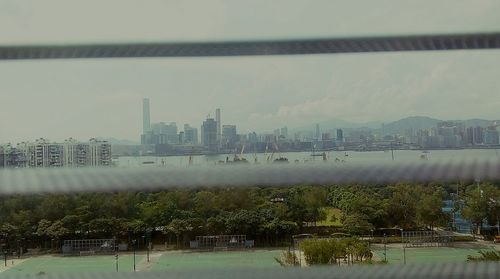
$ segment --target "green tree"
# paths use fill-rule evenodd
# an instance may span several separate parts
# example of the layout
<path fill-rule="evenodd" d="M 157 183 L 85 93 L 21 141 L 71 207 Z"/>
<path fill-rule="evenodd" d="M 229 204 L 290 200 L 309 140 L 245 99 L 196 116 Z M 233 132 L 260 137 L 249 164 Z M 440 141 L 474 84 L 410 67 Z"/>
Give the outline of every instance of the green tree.
<path fill-rule="evenodd" d="M 373 225 L 369 222 L 369 217 L 365 215 L 361 214 L 352 214 L 350 215 L 344 215 L 342 218 L 342 223 L 347 232 L 354 235 L 360 235 L 369 233 L 372 229 L 374 229 Z"/>
<path fill-rule="evenodd" d="M 229 213 L 229 214 L 226 218 L 226 224 L 227 232 L 231 234 L 245 234 L 253 237 L 257 235 L 257 233 L 261 230 L 264 219 L 258 211 L 246 210 L 240 210 L 238 211 Z"/>
<path fill-rule="evenodd" d="M 490 185 L 482 185 L 478 186 L 474 185 L 470 185 L 463 196 L 463 206 L 461 209 L 462 216 L 473 224 L 476 229 L 477 233 L 480 234 L 480 229 L 483 222 L 489 219 L 495 219 L 497 210 L 496 203 L 492 201 L 496 200 L 496 189 Z"/>
<path fill-rule="evenodd" d="M 224 234 L 226 231 L 226 220 L 221 216 L 214 216 L 216 217 L 211 217 L 207 219 L 206 224 L 206 232 L 211 235 L 215 235 Z"/>
<path fill-rule="evenodd" d="M 416 212 L 417 202 L 419 199 L 419 194 L 414 185 L 402 184 L 398 184 L 392 187 L 393 192 L 386 205 L 387 207 L 388 216 L 394 225 L 398 225 L 405 229 L 411 229 L 416 227 L 417 220 L 416 219 Z"/>
<path fill-rule="evenodd" d="M 180 241 L 183 234 L 200 229 L 203 227 L 202 222 L 200 222 L 200 219 L 190 219 L 186 220 L 180 219 L 173 219 L 165 228 L 164 233 L 171 233 L 175 235 L 176 237 L 177 248 L 181 248 L 182 246 Z"/>
<path fill-rule="evenodd" d="M 443 212 L 443 197 L 438 193 L 433 194 L 424 194 L 420 199 L 416 206 L 416 212 L 417 222 L 422 225 L 430 227 L 431 231 L 436 225 L 442 225 L 446 224 L 447 219 L 448 215 Z"/>
<path fill-rule="evenodd" d="M 216 215 L 219 210 L 218 206 L 217 195 L 212 192 L 208 191 L 201 191 L 197 193 L 196 192 L 194 199 L 194 209 L 199 215 L 204 217 L 208 217 Z"/>

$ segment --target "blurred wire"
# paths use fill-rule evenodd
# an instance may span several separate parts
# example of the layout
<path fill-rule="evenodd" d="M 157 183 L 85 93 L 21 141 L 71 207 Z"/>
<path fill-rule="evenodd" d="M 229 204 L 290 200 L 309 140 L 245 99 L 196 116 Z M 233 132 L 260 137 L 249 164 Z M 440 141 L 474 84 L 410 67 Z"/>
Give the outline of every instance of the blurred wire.
<path fill-rule="evenodd" d="M 281 279 L 309 278 L 322 279 L 330 279 L 334 278 L 350 279 L 369 278 L 376 279 L 383 278 L 426 279 L 449 278 L 470 278 L 495 279 L 500 278 L 500 271 L 498 263 L 446 263 L 444 264 L 406 265 L 379 265 L 369 266 L 357 265 L 354 267 L 340 266 L 320 267 L 298 268 L 269 268 L 265 269 L 261 268 L 243 269 L 212 269 L 176 271 L 129 273 L 102 273 L 54 274 L 31 275 L 1 276 L 5 278 L 76 278 L 80 279 L 87 278 L 91 279 L 98 278 L 140 278 L 149 279 L 164 278 L 187 279 L 196 279 L 200 278 L 207 279 L 254 279 L 258 278 Z"/>
<path fill-rule="evenodd" d="M 61 193 L 67 192 L 104 191 L 129 191 L 162 190 L 179 187 L 186 188 L 212 187 L 265 186 L 285 186 L 305 184 L 312 185 L 327 185 L 357 183 L 368 184 L 406 182 L 423 182 L 440 181 L 447 182 L 470 181 L 491 181 L 500 180 L 500 160 L 484 160 L 480 161 L 437 162 L 377 164 L 348 164 L 336 163 L 312 164 L 292 163 L 288 164 L 238 165 L 224 165 L 205 167 L 151 167 L 125 168 L 33 169 L 26 168 L 20 169 L 5 169 L 0 172 L 0 194 Z"/>
<path fill-rule="evenodd" d="M 158 57 L 196 57 L 229 56 L 270 55 L 332 54 L 338 53 L 379 52 L 456 50 L 467 49 L 493 49 L 500 48 L 500 33 L 476 33 L 472 34 L 450 34 L 372 37 L 329 38 L 311 39 L 267 40 L 243 41 L 209 42 L 163 43 L 120 43 L 98 44 L 62 45 L 32 45 L 0 46 L 0 60 L 27 59 L 61 59 L 94 58 Z"/>

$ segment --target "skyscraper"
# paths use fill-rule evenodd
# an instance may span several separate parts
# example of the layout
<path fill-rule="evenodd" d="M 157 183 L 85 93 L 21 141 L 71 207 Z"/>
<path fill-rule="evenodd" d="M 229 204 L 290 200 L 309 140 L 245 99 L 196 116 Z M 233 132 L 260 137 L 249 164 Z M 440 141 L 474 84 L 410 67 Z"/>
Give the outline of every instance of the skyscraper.
<path fill-rule="evenodd" d="M 344 138 L 343 137 L 343 130 L 341 129 L 337 129 L 336 132 L 336 137 L 337 141 L 342 142 L 343 142 Z"/>
<path fill-rule="evenodd" d="M 222 130 L 222 143 L 221 145 L 225 147 L 223 148 L 232 148 L 237 141 L 237 134 L 236 125 L 223 125 Z"/>
<path fill-rule="evenodd" d="M 147 134 L 151 129 L 150 124 L 150 103 L 149 98 L 144 98 L 143 101 L 143 134 Z"/>
<path fill-rule="evenodd" d="M 220 108 L 217 108 L 216 111 L 216 120 L 215 120 L 217 123 L 217 136 L 216 141 L 220 143 L 222 137 L 221 122 L 221 112 Z"/>
<path fill-rule="evenodd" d="M 320 139 L 320 129 L 319 124 L 316 124 L 316 128 L 315 139 L 318 140 Z"/>
<path fill-rule="evenodd" d="M 203 123 L 201 128 L 201 132 L 202 144 L 207 147 L 209 151 L 216 151 L 218 146 L 217 139 L 217 122 L 212 118 L 207 118 Z"/>
<path fill-rule="evenodd" d="M 195 128 L 194 128 L 187 124 L 185 124 L 184 127 L 184 131 L 185 143 L 192 144 L 198 144 L 198 130 Z"/>

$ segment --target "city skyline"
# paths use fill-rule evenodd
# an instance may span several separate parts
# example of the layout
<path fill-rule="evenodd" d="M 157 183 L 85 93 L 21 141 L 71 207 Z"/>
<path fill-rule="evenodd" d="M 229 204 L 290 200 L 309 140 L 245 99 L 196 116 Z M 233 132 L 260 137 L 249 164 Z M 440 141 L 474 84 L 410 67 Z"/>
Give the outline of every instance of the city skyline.
<path fill-rule="evenodd" d="M 70 137 L 85 139 L 98 136 L 138 141 L 137 134 L 142 130 L 141 109 L 136 103 L 146 96 L 156 101 L 151 106 L 151 120 L 192 124 L 198 128 L 207 114 L 217 107 L 224 109 L 225 123 L 237 124 L 241 131 L 268 131 L 285 126 L 292 128 L 338 119 L 360 123 L 374 121 L 384 123 L 409 116 L 422 115 L 442 119 L 466 119 L 470 118 L 499 119 L 500 95 L 500 57 L 498 50 L 383 53 L 363 54 L 254 57 L 194 58 L 160 59 L 8 61 L 0 63 L 0 97 L 3 105 L 0 111 L 0 142 L 13 142 L 42 137 L 60 140 Z M 282 11 L 282 4 L 254 1 L 252 11 L 246 4 L 220 0 L 201 4 L 197 1 L 178 3 L 156 3 L 138 7 L 131 2 L 120 1 L 121 12 L 110 25 L 109 15 L 87 3 L 78 5 L 77 9 L 63 1 L 5 1 L 0 4 L 0 44 L 145 41 L 192 41 L 279 38 L 324 37 L 401 34 L 423 34 L 498 31 L 498 24 L 494 19 L 500 10 L 498 1 L 482 1 L 481 6 L 474 1 L 417 1 L 411 5 L 394 0 L 385 0 L 383 4 L 367 1 L 362 12 L 356 4 L 326 1 L 311 6 L 305 1 L 287 1 L 288 12 L 281 12 L 278 17 L 273 11 Z M 192 22 L 181 29 L 176 27 L 184 21 Z M 66 7 L 67 13 L 58 12 Z"/>
<path fill-rule="evenodd" d="M 483 119 L 479 118 L 463 119 L 436 119 L 425 116 L 410 116 L 403 118 L 383 123 L 373 122 L 360 123 L 349 122 L 337 119 L 338 123 L 344 123 L 337 125 L 330 125 L 326 127 L 317 123 L 311 123 L 308 125 L 300 127 L 291 127 L 286 125 L 265 131 L 258 131 L 256 130 L 242 131 L 240 127 L 237 134 L 246 136 L 255 133 L 258 135 L 273 135 L 278 131 L 281 135 L 285 129 L 290 138 L 295 134 L 308 135 L 309 139 L 321 138 L 321 134 L 325 132 L 332 133 L 336 133 L 337 129 L 345 129 L 349 131 L 367 131 L 371 133 L 375 133 L 380 136 L 387 135 L 404 135 L 404 132 L 398 132 L 384 131 L 384 127 L 387 127 L 401 121 L 420 118 L 440 122 L 462 122 L 466 128 L 472 128 L 479 127 L 486 128 L 490 126 L 495 126 L 500 131 L 500 119 Z M 95 139 L 113 142 L 123 142 L 123 144 L 141 144 L 141 135 L 143 135 L 145 122 L 144 118 L 146 114 L 142 113 L 141 122 L 143 126 L 137 135 L 135 139 L 126 139 L 113 137 L 95 136 L 84 137 L 80 138 L 69 135 L 59 138 L 41 136 L 29 138 L 25 138 L 15 141 L 0 141 L 0 145 L 12 144 L 14 146 L 19 143 L 33 143 L 39 140 L 45 140 L 54 143 L 63 142 L 69 140 L 73 140 L 82 141 Z M 216 117 L 209 114 L 200 121 L 200 125 L 193 125 L 189 123 L 183 123 L 171 122 L 167 120 L 149 120 L 150 131 L 156 134 L 160 134 L 159 130 L 161 125 L 166 125 L 167 130 L 169 125 L 180 125 L 175 128 L 175 133 L 188 131 L 191 134 L 193 129 L 195 134 L 190 136 L 194 144 L 200 144 L 203 140 L 200 135 L 203 124 L 207 119 L 212 119 L 218 124 Z M 222 122 L 221 126 L 241 127 L 236 123 L 231 123 Z M 406 128 L 417 131 L 421 129 L 409 126 Z M 465 124 L 468 122 L 474 123 L 481 122 L 485 124 Z M 428 130 L 433 127 L 429 127 L 420 130 Z M 142 101 L 149 100 L 149 98 L 143 98 Z M 217 142 L 221 139 L 217 137 Z M 328 122 L 322 122 L 323 125 Z M 318 130 L 320 132 L 318 138 Z"/>

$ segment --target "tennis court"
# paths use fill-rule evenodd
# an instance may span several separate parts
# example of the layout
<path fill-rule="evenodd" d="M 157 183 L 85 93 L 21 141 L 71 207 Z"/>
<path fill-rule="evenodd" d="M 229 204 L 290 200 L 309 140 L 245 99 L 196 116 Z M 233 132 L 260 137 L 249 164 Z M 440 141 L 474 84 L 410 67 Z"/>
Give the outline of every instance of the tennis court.
<path fill-rule="evenodd" d="M 280 256 L 282 250 L 253 250 L 251 251 L 192 252 L 178 251 L 156 253 L 151 257 L 155 259 L 145 268 L 145 255 L 136 255 L 137 271 L 171 271 L 204 269 L 267 268 L 280 267 L 274 258 Z M 60 257 L 49 256 L 37 257 L 26 259 L 2 272 L 1 275 L 28 274 L 49 274 L 91 272 L 116 272 L 115 255 L 108 256 Z M 406 248 L 406 264 L 423 263 L 465 262 L 468 255 L 478 255 L 478 251 L 488 249 L 484 248 L 431 247 L 427 248 Z M 403 264 L 403 247 L 392 246 L 387 248 L 387 258 L 390 264 Z M 120 272 L 133 272 L 133 254 L 119 255 L 118 263 Z M 384 251 L 383 246 L 372 246 L 375 258 L 379 260 L 384 259 Z"/>
<path fill-rule="evenodd" d="M 244 267 L 253 268 L 279 267 L 279 264 L 275 261 L 274 257 L 279 257 L 281 250 L 254 250 L 252 251 L 235 251 L 213 252 L 174 252 L 164 253 L 152 266 L 151 270 L 154 271 L 191 269 L 217 269 L 246 268 Z"/>
<path fill-rule="evenodd" d="M 93 256 L 71 257 L 57 257 L 49 256 L 37 257 L 26 259 L 20 263 L 9 268 L 2 273 L 2 275 L 12 274 L 46 274 L 65 273 L 92 272 L 116 272 L 116 263 L 114 254 L 107 256 Z M 129 272 L 133 271 L 133 255 L 119 255 L 118 262 L 119 271 L 124 272 Z M 136 264 L 143 260 L 144 256 L 142 255 L 136 255 Z"/>
<path fill-rule="evenodd" d="M 486 248 L 481 249 L 477 248 L 467 248 L 445 247 L 427 247 L 425 248 L 406 248 L 405 251 L 407 264 L 418 263 L 439 263 L 462 262 L 466 261 L 468 255 L 472 255 L 477 256 L 479 251 L 484 250 L 489 250 Z M 402 264 L 404 255 L 402 247 L 387 247 L 387 259 L 390 264 Z M 375 257 L 380 260 L 384 258 L 384 251 L 383 247 L 372 247 Z"/>
<path fill-rule="evenodd" d="M 144 269 L 145 259 L 145 255 L 136 255 L 136 262 L 137 270 L 146 271 L 157 271 L 195 269 L 215 269 L 220 268 L 229 269 L 233 268 L 274 267 L 279 267 L 279 264 L 273 259 L 280 256 L 281 250 L 255 250 L 251 251 L 233 251 L 211 252 L 187 252 L 179 251 L 163 252 L 159 257 L 152 261 L 150 266 Z M 6 270 L 2 272 L 2 275 L 27 274 L 49 274 L 70 273 L 93 272 L 116 272 L 115 258 L 114 254 L 109 256 L 60 257 L 49 256 L 37 257 L 25 259 L 20 263 L 10 267 Z M 118 263 L 120 272 L 133 272 L 133 256 L 128 254 L 126 255 L 120 255 Z"/>

